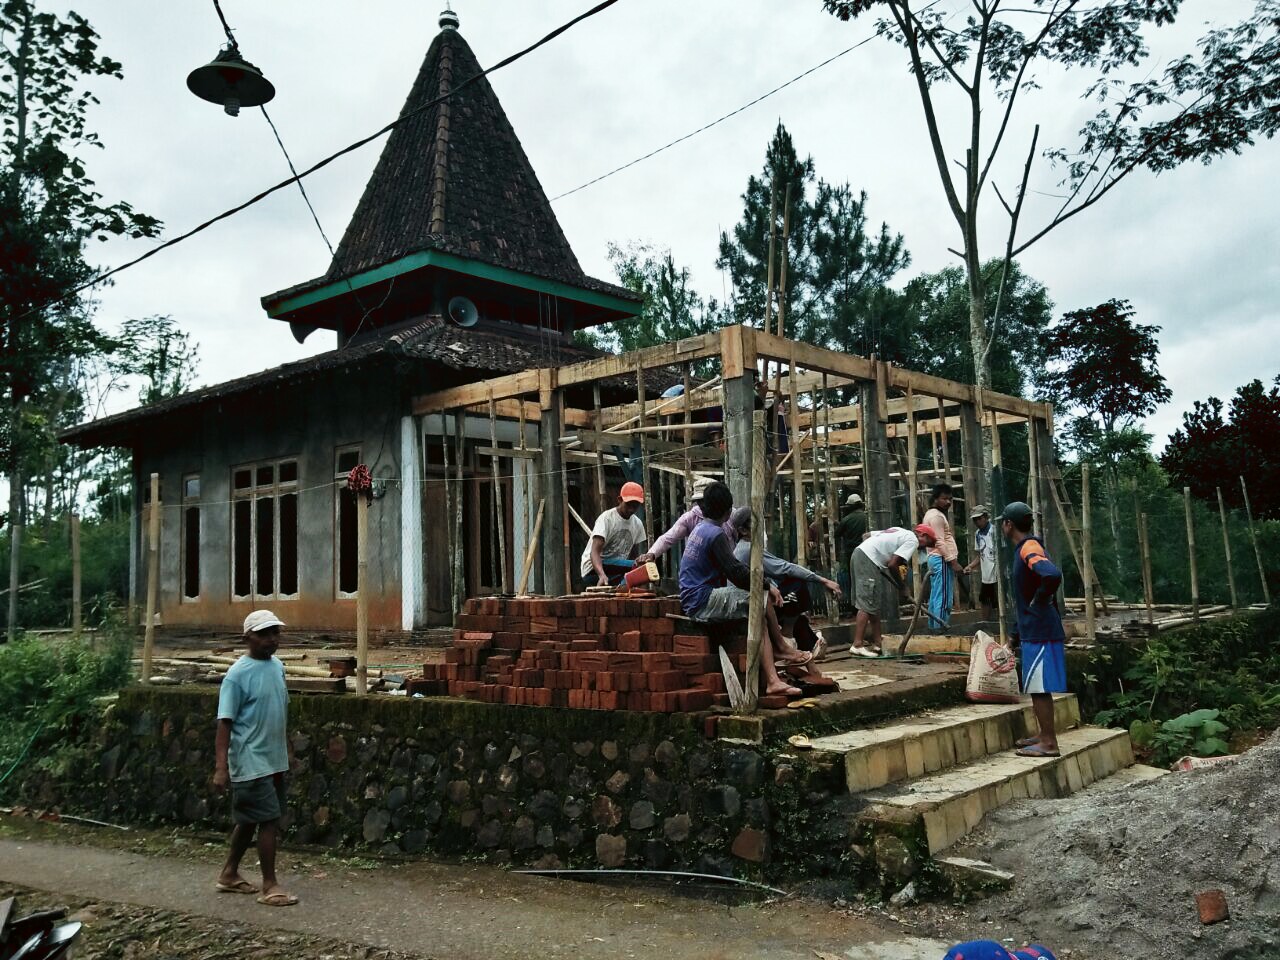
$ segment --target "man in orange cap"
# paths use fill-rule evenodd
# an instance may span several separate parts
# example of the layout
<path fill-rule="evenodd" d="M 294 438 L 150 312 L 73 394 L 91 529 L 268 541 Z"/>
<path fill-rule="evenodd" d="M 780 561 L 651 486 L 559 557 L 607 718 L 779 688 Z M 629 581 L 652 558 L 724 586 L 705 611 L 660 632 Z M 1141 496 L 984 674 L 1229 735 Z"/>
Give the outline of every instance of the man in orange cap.
<path fill-rule="evenodd" d="M 597 518 L 588 543 L 581 558 L 581 575 L 585 586 L 610 583 L 616 585 L 635 564 L 633 556 L 638 546 L 647 542 L 647 535 L 638 513 L 643 508 L 645 496 L 641 484 L 628 482 L 622 486 L 616 507 L 606 510 Z"/>

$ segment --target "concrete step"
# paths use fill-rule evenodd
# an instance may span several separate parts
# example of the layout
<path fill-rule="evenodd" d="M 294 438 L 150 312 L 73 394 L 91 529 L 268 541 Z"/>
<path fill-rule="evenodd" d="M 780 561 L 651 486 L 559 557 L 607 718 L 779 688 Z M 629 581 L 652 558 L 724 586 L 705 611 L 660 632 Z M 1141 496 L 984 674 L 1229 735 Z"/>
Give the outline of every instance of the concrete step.
<path fill-rule="evenodd" d="M 988 812 L 1016 799 L 1042 797 L 1053 798 L 1066 796 L 1134 764 L 1132 748 L 1127 731 L 1085 727 L 1059 733 L 1059 758 L 1023 758 L 1010 753 L 993 755 L 900 784 L 888 785 L 862 793 L 867 805 L 859 816 L 864 821 L 900 832 L 903 827 L 922 829 L 930 856 L 945 849 L 976 826 Z"/>
<path fill-rule="evenodd" d="M 853 794 L 953 768 L 989 755 L 1011 750 L 1016 740 L 1036 732 L 1036 725 L 1029 700 L 1018 704 L 975 704 L 924 712 L 883 726 L 864 728 L 811 740 L 813 750 L 843 755 L 847 787 Z M 1055 695 L 1056 728 L 1061 731 L 1079 726 L 1079 706 L 1074 694 Z"/>

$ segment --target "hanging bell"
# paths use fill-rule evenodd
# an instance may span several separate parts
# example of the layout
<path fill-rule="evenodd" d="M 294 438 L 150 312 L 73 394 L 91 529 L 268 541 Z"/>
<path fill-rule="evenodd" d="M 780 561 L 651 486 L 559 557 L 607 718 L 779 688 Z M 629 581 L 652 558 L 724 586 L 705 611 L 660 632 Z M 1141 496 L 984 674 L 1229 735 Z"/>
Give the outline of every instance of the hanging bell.
<path fill-rule="evenodd" d="M 232 117 L 237 116 L 241 107 L 260 106 L 272 100 L 276 90 L 257 67 L 243 59 L 237 47 L 228 45 L 217 54 L 212 62 L 197 68 L 188 75 L 187 84 L 190 91 L 203 100 L 223 105 L 225 112 Z"/>

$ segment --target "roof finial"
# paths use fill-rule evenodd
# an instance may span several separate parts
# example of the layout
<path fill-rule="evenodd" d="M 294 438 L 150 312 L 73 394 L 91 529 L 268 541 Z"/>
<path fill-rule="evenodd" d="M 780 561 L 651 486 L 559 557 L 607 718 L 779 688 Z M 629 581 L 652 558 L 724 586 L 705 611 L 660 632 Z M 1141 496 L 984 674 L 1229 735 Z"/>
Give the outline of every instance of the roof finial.
<path fill-rule="evenodd" d="M 459 26 L 459 20 L 458 16 L 452 9 L 447 7 L 440 15 L 439 20 L 439 25 L 442 30 L 457 30 Z"/>

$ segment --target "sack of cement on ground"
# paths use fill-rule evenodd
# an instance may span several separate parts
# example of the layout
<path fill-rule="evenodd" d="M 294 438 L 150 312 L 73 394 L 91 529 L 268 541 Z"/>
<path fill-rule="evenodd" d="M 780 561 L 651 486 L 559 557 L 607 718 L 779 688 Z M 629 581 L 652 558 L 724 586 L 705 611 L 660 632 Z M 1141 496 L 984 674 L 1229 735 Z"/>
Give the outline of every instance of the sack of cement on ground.
<path fill-rule="evenodd" d="M 970 908 L 1024 937 L 1071 946 L 1088 957 L 1175 957 L 1181 960 L 1249 960 L 1280 955 L 1280 737 L 1279 733 L 1230 762 L 1176 774 L 1115 791 L 1095 788 L 1058 801 L 1020 801 L 991 815 L 982 829 L 955 852 L 984 859 L 1016 873 L 1014 888 Z M 1197 916 L 1196 893 L 1221 888 L 1229 905 L 1231 921 L 1204 927 Z"/>

